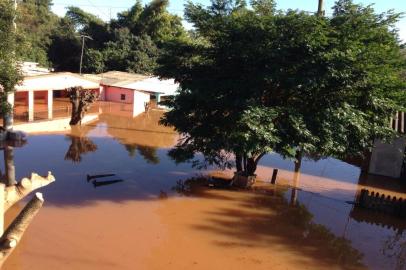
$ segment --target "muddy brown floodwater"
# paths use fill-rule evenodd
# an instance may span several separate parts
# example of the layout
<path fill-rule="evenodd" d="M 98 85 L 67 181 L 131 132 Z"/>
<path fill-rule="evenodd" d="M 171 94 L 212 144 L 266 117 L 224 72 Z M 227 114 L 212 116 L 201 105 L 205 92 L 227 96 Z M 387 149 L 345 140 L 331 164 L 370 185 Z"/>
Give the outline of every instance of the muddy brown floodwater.
<path fill-rule="evenodd" d="M 154 111 L 136 118 L 113 112 L 100 114 L 98 121 L 63 134 L 48 130 L 45 135 L 31 134 L 25 146 L 13 149 L 17 180 L 34 171 L 43 174 L 51 169 L 58 181 L 42 189 L 46 201 L 44 206 L 29 227 L 18 247 L 5 263 L 4 270 L 98 269 L 347 269 L 406 269 L 406 221 L 382 214 L 359 209 L 346 201 L 353 201 L 360 188 L 366 187 L 402 196 L 406 195 L 404 187 L 398 180 L 360 177 L 360 169 L 338 160 L 304 161 L 301 177 L 294 183 L 292 162 L 271 153 L 262 160 L 258 172 L 261 182 L 252 190 L 246 191 L 207 187 L 200 178 L 201 174 L 229 175 L 230 172 L 197 171 L 188 164 L 175 164 L 166 154 L 176 141 L 178 135 L 170 129 L 156 124 L 162 112 Z M 277 186 L 268 184 L 274 167 L 280 169 Z M 6 219 L 11 220 L 23 206 L 23 201 L 8 211 Z M 88 181 L 86 175 L 104 173 L 117 175 Z"/>

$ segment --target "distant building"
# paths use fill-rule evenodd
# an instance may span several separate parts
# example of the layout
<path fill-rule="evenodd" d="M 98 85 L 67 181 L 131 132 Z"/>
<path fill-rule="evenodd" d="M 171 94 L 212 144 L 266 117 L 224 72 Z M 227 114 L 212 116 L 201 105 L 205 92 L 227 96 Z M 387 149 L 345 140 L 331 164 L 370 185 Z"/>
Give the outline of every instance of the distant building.
<path fill-rule="evenodd" d="M 155 99 L 157 103 L 160 102 L 161 98 L 170 95 L 174 95 L 179 86 L 173 79 L 165 80 L 161 80 L 157 77 L 116 71 L 112 71 L 96 75 L 100 79 L 101 93 L 101 100 L 116 102 L 133 104 L 133 114 L 134 116 L 144 111 L 144 104 L 150 102 L 151 98 Z M 89 76 L 84 76 L 90 78 L 93 76 Z"/>
<path fill-rule="evenodd" d="M 16 101 L 27 106 L 28 114 L 28 121 L 34 121 L 34 113 L 35 101 L 40 99 L 44 101 L 48 108 L 48 118 L 53 118 L 53 99 L 57 97 L 66 97 L 66 88 L 80 86 L 84 89 L 96 91 L 100 95 L 100 100 L 105 101 L 120 103 L 132 104 L 132 114 L 134 117 L 145 111 L 145 105 L 151 101 L 151 98 L 159 102 L 162 96 L 174 95 L 179 85 L 172 80 L 160 80 L 156 77 L 124 72 L 112 71 L 96 75 L 90 74 L 81 75 L 68 72 L 52 72 L 45 68 L 40 68 L 37 63 L 24 62 L 21 67 L 24 75 L 24 79 L 21 84 L 16 87 L 16 91 L 14 95 L 10 100 L 13 104 Z"/>

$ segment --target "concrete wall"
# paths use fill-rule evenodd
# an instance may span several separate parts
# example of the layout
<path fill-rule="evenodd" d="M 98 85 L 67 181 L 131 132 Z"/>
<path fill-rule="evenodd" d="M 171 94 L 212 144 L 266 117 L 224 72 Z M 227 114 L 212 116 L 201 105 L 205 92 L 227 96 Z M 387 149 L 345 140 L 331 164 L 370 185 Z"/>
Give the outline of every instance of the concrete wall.
<path fill-rule="evenodd" d="M 150 100 L 150 94 L 149 94 L 142 92 L 136 91 L 132 91 L 134 92 L 134 96 L 133 101 L 134 99 L 133 110 L 133 117 L 134 117 L 144 112 L 145 112 L 145 103 L 149 102 Z"/>
<path fill-rule="evenodd" d="M 134 96 L 133 92 L 135 91 L 131 90 L 122 88 L 107 86 L 104 91 L 105 93 L 105 100 L 107 101 L 123 103 L 127 103 L 129 104 L 133 103 Z M 125 95 L 125 100 L 121 100 L 121 95 Z"/>
<path fill-rule="evenodd" d="M 406 144 L 406 140 L 405 136 L 400 138 L 396 139 L 390 144 L 384 143 L 379 140 L 376 141 L 373 148 L 369 168 L 369 173 L 374 174 L 386 176 L 396 178 L 400 178 L 403 163 L 404 155 Z"/>
<path fill-rule="evenodd" d="M 70 120 L 70 116 L 66 118 L 62 118 L 53 120 L 47 120 L 36 122 L 16 124 L 14 126 L 14 130 L 23 131 L 29 134 L 43 134 L 57 132 L 63 132 L 68 131 L 72 128 L 69 124 Z M 86 114 L 82 120 L 82 124 L 88 124 L 98 120 L 98 114 Z"/>

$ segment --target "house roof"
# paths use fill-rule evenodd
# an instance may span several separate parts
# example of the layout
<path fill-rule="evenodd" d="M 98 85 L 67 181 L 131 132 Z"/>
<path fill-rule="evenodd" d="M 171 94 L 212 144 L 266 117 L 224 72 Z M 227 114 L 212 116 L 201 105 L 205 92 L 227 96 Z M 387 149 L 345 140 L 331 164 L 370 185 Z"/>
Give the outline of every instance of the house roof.
<path fill-rule="evenodd" d="M 85 89 L 99 89 L 99 83 L 92 80 L 88 79 L 83 76 L 76 74 L 68 72 L 56 72 L 58 73 L 53 73 L 31 76 L 26 76 L 21 84 L 16 87 L 16 91 L 29 91 L 52 90 L 62 90 L 70 87 L 79 86 L 83 87 Z"/>
<path fill-rule="evenodd" d="M 174 95 L 179 86 L 173 79 L 165 80 L 161 80 L 157 77 L 149 77 L 149 78 L 131 83 L 122 85 L 121 87 L 129 89 L 162 94 L 162 96 L 173 95 Z"/>
<path fill-rule="evenodd" d="M 149 76 L 138 74 L 125 72 L 117 71 L 110 71 L 108 72 L 102 73 L 97 75 L 100 79 L 101 80 L 101 84 L 120 87 L 120 86 L 124 85 L 138 81 L 148 78 Z"/>
<path fill-rule="evenodd" d="M 23 75 L 26 76 L 33 76 L 38 75 L 47 74 L 51 72 L 51 69 L 43 67 L 40 67 L 38 63 L 34 62 L 19 62 L 18 64 L 20 68 Z"/>
<path fill-rule="evenodd" d="M 173 79 L 165 80 L 161 80 L 155 76 L 150 76 L 139 74 L 130 73 L 117 71 L 110 71 L 105 73 L 99 74 L 96 76 L 101 79 L 101 84 L 109 86 L 124 88 L 128 89 L 153 93 L 159 93 L 163 95 L 173 95 L 179 86 Z"/>

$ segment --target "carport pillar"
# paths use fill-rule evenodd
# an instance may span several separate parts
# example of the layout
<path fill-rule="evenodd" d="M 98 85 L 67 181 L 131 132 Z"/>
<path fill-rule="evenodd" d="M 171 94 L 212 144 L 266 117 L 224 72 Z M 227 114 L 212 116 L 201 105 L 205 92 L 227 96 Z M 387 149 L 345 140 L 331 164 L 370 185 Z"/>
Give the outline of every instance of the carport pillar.
<path fill-rule="evenodd" d="M 53 117 L 53 90 L 48 90 L 48 100 L 47 98 L 48 119 L 52 119 Z"/>
<path fill-rule="evenodd" d="M 156 93 L 156 98 L 157 106 L 158 104 L 161 100 L 161 97 L 159 93 Z"/>
<path fill-rule="evenodd" d="M 34 91 L 28 91 L 28 121 L 30 121 L 30 122 L 34 120 Z"/>

